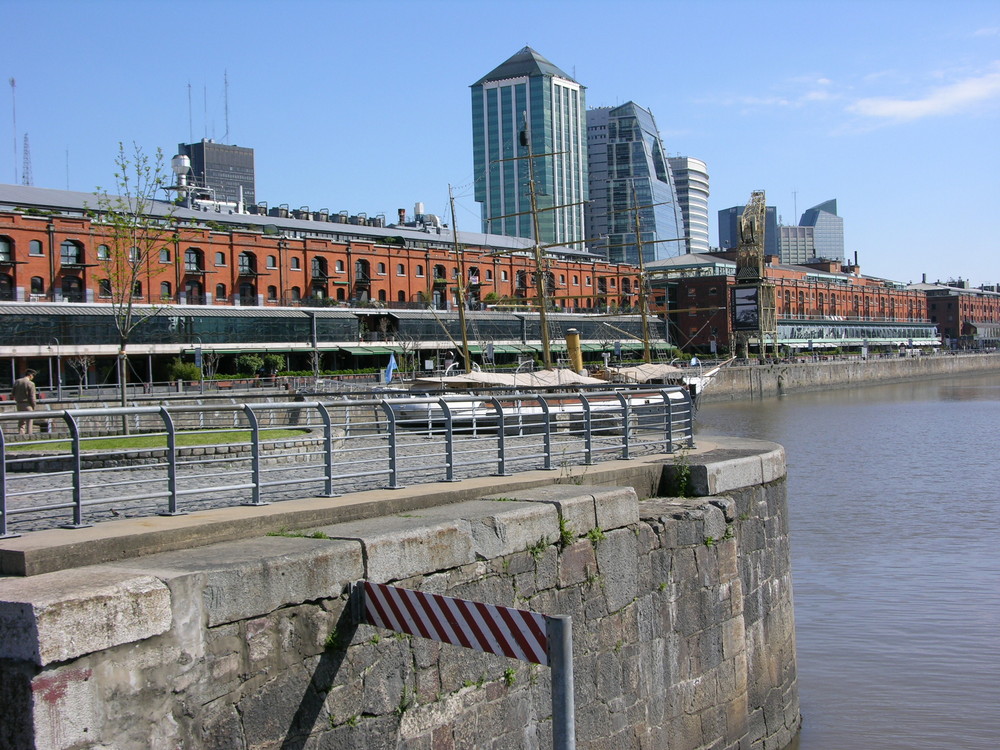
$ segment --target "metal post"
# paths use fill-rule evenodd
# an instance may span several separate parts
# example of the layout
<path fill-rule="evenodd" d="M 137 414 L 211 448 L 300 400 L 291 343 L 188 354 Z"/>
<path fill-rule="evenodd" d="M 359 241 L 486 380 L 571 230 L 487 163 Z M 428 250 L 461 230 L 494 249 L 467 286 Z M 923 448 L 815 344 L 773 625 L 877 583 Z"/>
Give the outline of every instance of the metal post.
<path fill-rule="evenodd" d="M 566 615 L 546 616 L 546 626 L 549 649 L 549 662 L 551 670 L 553 750 L 575 750 L 575 722 L 573 660 L 572 625 L 571 617 Z"/>
<path fill-rule="evenodd" d="M 324 429 L 324 467 L 325 474 L 324 497 L 337 497 L 339 495 L 333 491 L 333 448 L 332 421 L 329 411 L 325 405 L 317 402 L 316 406 L 323 421 Z"/>
<path fill-rule="evenodd" d="M 380 405 L 385 413 L 387 418 L 388 457 L 389 459 L 389 489 L 399 489 L 404 486 L 398 483 L 397 429 L 396 416 L 391 407 L 385 400 L 381 400 Z"/>
<path fill-rule="evenodd" d="M 250 424 L 251 432 L 251 467 L 252 497 L 250 502 L 242 505 L 257 506 L 270 504 L 260 500 L 261 483 L 260 460 L 260 445 L 259 422 L 250 404 L 244 404 L 243 409 Z"/>
<path fill-rule="evenodd" d="M 622 448 L 622 460 L 630 460 L 630 406 L 627 398 L 619 392 L 617 396 L 622 407 L 622 435 L 623 439 Z"/>
<path fill-rule="evenodd" d="M 497 476 L 506 476 L 505 426 L 505 421 L 503 407 L 499 399 L 491 396 L 490 400 L 497 414 L 497 437 L 498 465 Z"/>
<path fill-rule="evenodd" d="M 6 495 L 6 454 L 5 437 L 2 428 L 0 428 L 0 539 L 12 538 L 20 536 L 19 534 L 9 533 L 7 529 L 8 519 Z"/>
<path fill-rule="evenodd" d="M 590 404 L 585 394 L 581 392 L 578 396 L 580 400 L 583 411 L 584 443 L 585 455 L 585 465 L 589 465 L 593 464 L 593 417 Z"/>
<path fill-rule="evenodd" d="M 177 474 L 176 431 L 173 421 L 165 407 L 160 407 L 160 414 L 167 432 L 167 473 L 168 507 L 167 512 L 158 514 L 165 516 L 183 515 L 185 513 L 177 511 Z"/>
<path fill-rule="evenodd" d="M 446 477 L 445 481 L 451 482 L 456 481 L 454 475 L 454 430 L 453 413 L 446 400 L 443 397 L 439 399 L 439 403 L 445 418 L 445 447 Z"/>
<path fill-rule="evenodd" d="M 544 396 L 537 396 L 542 411 L 543 427 L 544 461 L 543 470 L 553 470 L 552 461 L 552 445 L 551 441 L 552 421 L 552 414 L 549 405 Z"/>
<path fill-rule="evenodd" d="M 67 422 L 71 438 L 72 452 L 73 498 L 73 523 L 60 525 L 60 527 L 71 529 L 87 527 L 91 524 L 84 524 L 82 518 L 82 491 L 80 439 L 79 426 L 71 414 L 66 412 L 64 416 Z"/>

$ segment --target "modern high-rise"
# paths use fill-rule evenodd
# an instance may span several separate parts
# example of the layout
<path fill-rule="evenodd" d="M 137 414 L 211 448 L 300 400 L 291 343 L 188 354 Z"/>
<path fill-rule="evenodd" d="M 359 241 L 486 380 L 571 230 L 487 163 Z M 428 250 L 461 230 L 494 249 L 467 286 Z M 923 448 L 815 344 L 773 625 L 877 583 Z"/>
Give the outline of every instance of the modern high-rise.
<path fill-rule="evenodd" d="M 543 245 L 583 243 L 584 237 L 584 203 L 587 199 L 586 125 L 585 88 L 530 47 L 525 47 L 471 86 L 474 160 L 476 176 L 475 200 L 481 204 L 482 230 L 486 233 L 530 238 L 534 236 L 529 184 L 529 142 L 534 172 L 539 242 Z M 521 142 L 526 123 L 526 142 Z"/>
<path fill-rule="evenodd" d="M 203 139 L 199 142 L 190 144 L 178 144 L 178 155 L 187 156 L 191 162 L 191 181 L 196 187 L 210 188 L 213 200 L 236 204 L 242 199 L 243 203 L 248 205 L 256 202 L 255 189 L 254 152 L 252 148 L 221 144 L 209 139 Z"/>
<path fill-rule="evenodd" d="M 814 237 L 814 227 L 797 225 L 779 225 L 779 256 L 782 263 L 786 264 L 799 265 L 816 260 L 816 253 Z"/>
<path fill-rule="evenodd" d="M 685 248 L 687 253 L 705 253 L 709 251 L 709 178 L 706 163 L 694 157 L 668 157 L 668 163 L 672 174 L 684 224 Z"/>
<path fill-rule="evenodd" d="M 806 210 L 801 217 L 798 225 L 814 227 L 815 256 L 819 258 L 843 262 L 845 257 L 844 233 L 843 218 L 837 215 L 837 204 L 836 199 L 831 199 Z"/>
<path fill-rule="evenodd" d="M 682 215 L 666 155 L 652 113 L 632 101 L 617 107 L 600 107 L 587 111 L 590 201 L 586 208 L 588 248 L 614 262 L 638 264 L 640 241 L 642 246 L 642 260 L 646 262 L 672 257 L 684 252 L 684 232 Z M 639 221 L 639 242 L 636 233 L 636 209 Z"/>
<path fill-rule="evenodd" d="M 722 250 L 739 248 L 740 241 L 739 220 L 745 210 L 745 206 L 739 205 L 718 211 L 718 225 L 719 245 Z M 779 256 L 779 243 L 777 213 L 775 206 L 766 206 L 765 214 L 764 251 L 766 255 Z"/>

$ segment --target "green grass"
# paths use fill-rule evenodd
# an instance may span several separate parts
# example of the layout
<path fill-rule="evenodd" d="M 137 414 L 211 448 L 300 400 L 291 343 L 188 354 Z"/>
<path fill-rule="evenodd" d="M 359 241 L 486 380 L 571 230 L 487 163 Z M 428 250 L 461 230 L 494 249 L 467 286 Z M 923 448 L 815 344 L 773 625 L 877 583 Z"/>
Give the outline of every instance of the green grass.
<path fill-rule="evenodd" d="M 102 437 L 86 440 L 80 444 L 83 451 L 119 451 L 165 448 L 167 444 L 165 435 L 139 435 Z M 250 430 L 227 432 L 186 432 L 178 434 L 176 438 L 176 447 L 189 447 L 207 445 L 223 445 L 248 443 L 251 436 Z M 70 452 L 72 445 L 71 441 L 63 439 L 37 441 L 30 444 L 14 444 L 6 446 L 8 452 L 41 450 L 57 452 Z M 306 429 L 284 429 L 280 430 L 268 430 L 263 433 L 264 441 L 269 441 L 299 437 L 310 431 Z"/>

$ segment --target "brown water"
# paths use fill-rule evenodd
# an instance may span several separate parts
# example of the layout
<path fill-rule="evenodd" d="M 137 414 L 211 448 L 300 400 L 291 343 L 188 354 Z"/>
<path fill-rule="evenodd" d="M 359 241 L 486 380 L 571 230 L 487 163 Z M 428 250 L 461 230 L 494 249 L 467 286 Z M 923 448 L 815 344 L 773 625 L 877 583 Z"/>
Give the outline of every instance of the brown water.
<path fill-rule="evenodd" d="M 748 404 L 704 404 L 699 413 L 700 432 L 765 438 L 785 445 L 787 456 L 800 698 L 804 720 L 797 750 L 932 750 L 994 750 L 1000 746 L 1000 373 L 782 397 Z"/>

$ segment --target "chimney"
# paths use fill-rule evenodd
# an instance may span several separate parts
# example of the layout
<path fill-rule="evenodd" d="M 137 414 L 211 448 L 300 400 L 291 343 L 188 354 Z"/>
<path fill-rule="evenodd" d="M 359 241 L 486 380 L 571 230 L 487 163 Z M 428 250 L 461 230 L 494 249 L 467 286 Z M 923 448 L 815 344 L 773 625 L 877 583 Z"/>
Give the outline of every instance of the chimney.
<path fill-rule="evenodd" d="M 920 283 L 926 284 L 927 282 L 927 280 L 926 273 L 923 273 L 922 276 L 922 282 Z"/>
<path fill-rule="evenodd" d="M 405 209 L 400 207 L 397 211 L 398 213 L 398 223 L 401 225 L 405 223 L 406 218 Z"/>

